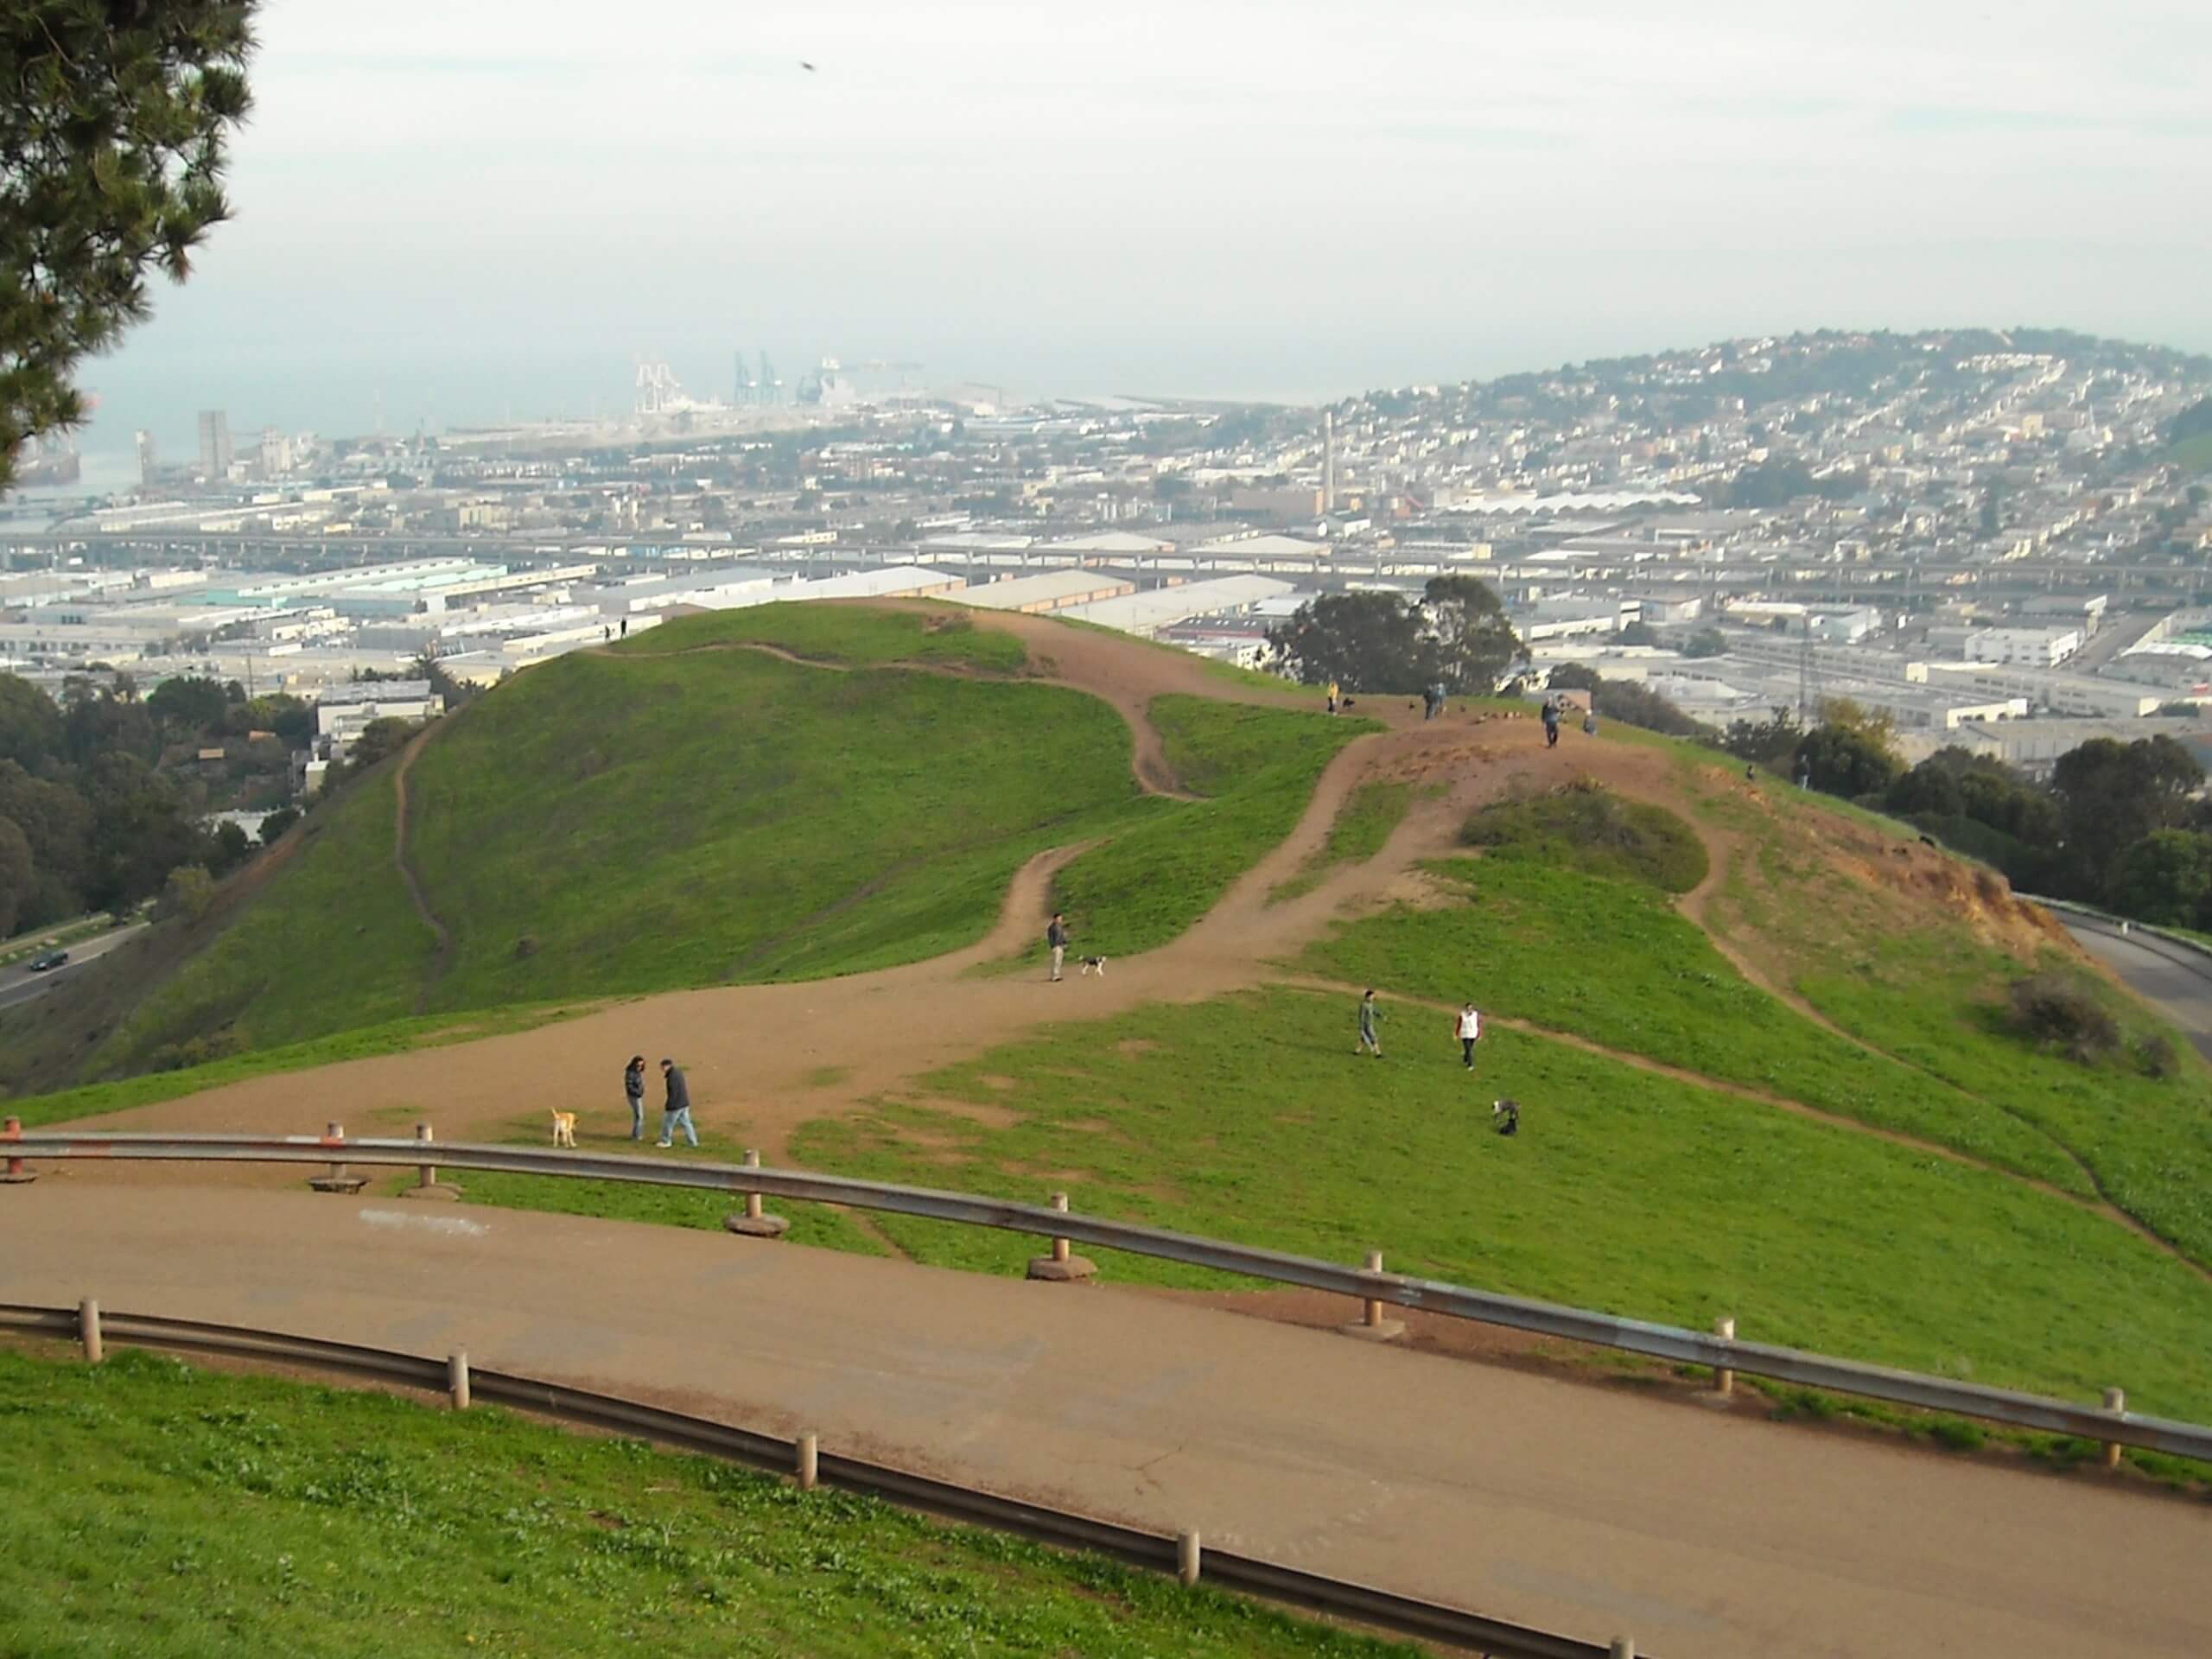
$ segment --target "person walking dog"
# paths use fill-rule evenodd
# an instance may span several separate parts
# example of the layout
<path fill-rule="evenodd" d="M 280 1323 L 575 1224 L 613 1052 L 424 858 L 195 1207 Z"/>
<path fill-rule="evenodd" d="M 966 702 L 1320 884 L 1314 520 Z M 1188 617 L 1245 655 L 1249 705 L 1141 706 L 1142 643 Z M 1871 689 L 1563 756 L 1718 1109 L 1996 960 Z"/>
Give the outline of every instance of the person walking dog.
<path fill-rule="evenodd" d="M 661 1149 L 672 1147 L 674 1130 L 681 1126 L 690 1144 L 694 1149 L 700 1144 L 692 1117 L 687 1083 L 684 1074 L 670 1058 L 665 1058 L 659 1063 L 666 1090 L 661 1136 L 657 1144 Z"/>
<path fill-rule="evenodd" d="M 1065 956 L 1071 937 L 1062 912 L 1055 912 L 1048 926 L 1046 940 L 1051 954 L 1051 981 L 1057 982 L 1062 980 Z"/>
<path fill-rule="evenodd" d="M 1455 1022 L 1455 1034 L 1462 1046 L 1464 1067 L 1470 1071 L 1473 1071 L 1473 1056 L 1475 1046 L 1480 1036 L 1480 1016 L 1474 1004 L 1471 1001 L 1465 1004 Z"/>
<path fill-rule="evenodd" d="M 643 1100 L 645 1088 L 645 1077 L 646 1062 L 643 1055 L 633 1055 L 626 1066 L 623 1080 L 624 1095 L 632 1119 L 631 1140 L 641 1142 L 644 1132 L 644 1115 Z"/>

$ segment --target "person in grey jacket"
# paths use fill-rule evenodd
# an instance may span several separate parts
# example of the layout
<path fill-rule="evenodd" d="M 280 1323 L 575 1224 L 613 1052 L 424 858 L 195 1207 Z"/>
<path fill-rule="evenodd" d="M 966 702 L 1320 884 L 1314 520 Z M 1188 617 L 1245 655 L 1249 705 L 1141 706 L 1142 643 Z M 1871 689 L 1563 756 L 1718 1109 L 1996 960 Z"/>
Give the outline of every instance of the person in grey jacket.
<path fill-rule="evenodd" d="M 1382 1058 L 1376 1028 L 1376 1022 L 1379 1014 L 1376 991 L 1370 988 L 1366 989 L 1358 1007 L 1358 1046 L 1354 1052 L 1371 1052 L 1376 1058 Z"/>
<path fill-rule="evenodd" d="M 674 1129 L 680 1125 L 685 1133 L 690 1145 L 696 1149 L 699 1142 L 692 1118 L 687 1083 L 683 1072 L 669 1058 L 664 1058 L 660 1064 L 666 1090 L 661 1138 L 657 1144 L 661 1149 L 672 1147 Z"/>
<path fill-rule="evenodd" d="M 1071 936 L 1063 913 L 1056 912 L 1052 916 L 1047 931 L 1046 940 L 1051 954 L 1051 981 L 1061 981 L 1066 949 L 1071 942 Z"/>
<path fill-rule="evenodd" d="M 646 1062 L 643 1055 L 633 1055 L 626 1066 L 623 1079 L 624 1095 L 632 1119 L 632 1141 L 642 1141 L 644 1128 L 643 1099 L 645 1087 L 645 1077 Z"/>

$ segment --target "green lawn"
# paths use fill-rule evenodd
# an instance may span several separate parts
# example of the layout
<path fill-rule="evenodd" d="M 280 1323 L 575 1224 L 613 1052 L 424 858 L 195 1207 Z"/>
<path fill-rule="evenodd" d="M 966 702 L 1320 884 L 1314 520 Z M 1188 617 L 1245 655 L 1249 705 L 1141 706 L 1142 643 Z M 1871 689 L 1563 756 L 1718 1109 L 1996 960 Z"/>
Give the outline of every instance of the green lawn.
<path fill-rule="evenodd" d="M 0 1398 L 25 1433 L 0 1465 L 0 1649 L 25 1657 L 284 1653 L 295 1659 L 400 1659 L 456 1654 L 837 1656 L 1084 1655 L 1089 1659 L 1149 1659 L 1149 1656 L 1341 1656 L 1408 1653 L 1211 1591 L 987 1532 L 932 1522 L 866 1498 L 823 1491 L 804 1494 L 766 1475 L 624 1440 L 576 1435 L 488 1408 L 458 1414 L 390 1396 L 194 1370 L 162 1357 L 124 1350 L 99 1368 L 0 1351 Z"/>
<path fill-rule="evenodd" d="M 1284 902 L 1314 888 L 1338 865 L 1367 861 L 1379 853 L 1403 819 L 1414 797 L 1411 785 L 1378 781 L 1361 785 L 1345 799 L 1322 846 L 1310 856 L 1298 875 L 1273 889 L 1269 902 Z"/>
<path fill-rule="evenodd" d="M 2140 1409 L 2201 1419 L 2212 1412 L 2212 1377 L 2201 1361 L 2212 1326 L 2212 1284 L 2118 1225 L 2015 1180 L 1632 1069 L 1537 1036 L 1494 1029 L 1468 1078 L 1441 1011 L 1387 1008 L 1380 1062 L 1354 1055 L 1355 1000 L 1280 990 L 1072 1025 L 974 1058 L 864 1116 L 807 1125 L 793 1149 L 804 1166 L 1030 1199 L 1067 1189 L 1080 1209 L 1353 1262 L 1379 1247 L 1393 1268 L 1701 1328 L 1727 1313 L 1747 1337 L 2086 1400 L 2120 1382 Z M 1023 1236 L 882 1217 L 878 1226 L 922 1261 L 1010 1273 L 1039 1247 Z M 1141 1258 L 1111 1256 L 1103 1269 L 1117 1279 L 1196 1286 L 1207 1275 Z M 1014 1111 L 1019 1121 L 1002 1129 L 930 1104 L 933 1095 Z M 1490 1101 L 1506 1094 L 1523 1103 L 1522 1133 L 1510 1141 L 1490 1134 Z"/>
<path fill-rule="evenodd" d="M 1146 818 L 1063 868 L 1054 882 L 1055 904 L 1067 912 L 1084 946 L 1126 956 L 1165 944 L 1188 928 L 1241 876 L 1297 827 L 1322 772 L 1346 742 L 1376 728 L 1371 722 L 1171 695 L 1154 700 L 1149 711 L 1171 766 L 1190 791 L 1210 798 L 1196 804 L 1157 803 Z"/>
<path fill-rule="evenodd" d="M 1019 638 L 977 626 L 975 613 L 955 606 L 931 607 L 921 612 L 874 610 L 862 607 L 779 601 L 772 604 L 678 618 L 614 645 L 616 653 L 635 656 L 665 654 L 703 646 L 739 643 L 771 645 L 806 658 L 858 666 L 880 666 L 900 663 L 969 667 L 1012 675 L 1023 669 L 1027 654 Z"/>
<path fill-rule="evenodd" d="M 1744 980 L 1700 931 L 1650 886 L 1562 870 L 1533 859 L 1497 856 L 1438 861 L 1428 868 L 1459 899 L 1430 910 L 1401 907 L 1345 925 L 1307 951 L 1306 966 L 1330 977 L 1454 1005 L 1471 997 L 1485 1011 L 1581 1035 L 1600 1044 L 1930 1141 L 2086 1194 L 2089 1186 L 2065 1153 L 2019 1118 L 1828 1033 Z"/>

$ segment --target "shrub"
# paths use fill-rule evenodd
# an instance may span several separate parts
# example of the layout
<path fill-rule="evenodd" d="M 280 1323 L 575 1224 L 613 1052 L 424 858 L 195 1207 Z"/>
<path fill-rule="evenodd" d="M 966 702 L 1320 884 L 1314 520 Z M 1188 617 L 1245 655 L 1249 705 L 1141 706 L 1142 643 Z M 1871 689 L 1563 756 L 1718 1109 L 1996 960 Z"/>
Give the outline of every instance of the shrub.
<path fill-rule="evenodd" d="M 2113 1015 L 2081 982 L 2061 975 L 2044 973 L 2018 980 L 2011 988 L 2011 1001 L 2015 1029 L 2040 1046 L 2060 1052 L 2080 1065 L 2093 1065 L 2110 1057 L 2120 1045 L 2120 1027 Z"/>
<path fill-rule="evenodd" d="M 1633 880 L 1669 893 L 1688 893 L 1704 879 L 1709 867 L 1704 847 L 1688 824 L 1662 808 L 1622 799 L 1591 779 L 1580 777 L 1548 795 L 1497 804 L 1473 815 L 1462 830 L 1461 842 L 1501 855 L 1555 865 L 1564 869 Z"/>

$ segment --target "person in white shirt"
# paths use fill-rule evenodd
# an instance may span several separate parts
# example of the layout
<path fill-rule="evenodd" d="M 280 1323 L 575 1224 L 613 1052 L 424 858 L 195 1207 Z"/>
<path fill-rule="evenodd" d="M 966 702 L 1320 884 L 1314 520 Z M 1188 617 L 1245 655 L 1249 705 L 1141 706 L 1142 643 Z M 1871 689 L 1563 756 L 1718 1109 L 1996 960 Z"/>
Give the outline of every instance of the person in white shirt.
<path fill-rule="evenodd" d="M 1480 1035 L 1480 1016 L 1474 1004 L 1471 1001 L 1464 1006 L 1457 1019 L 1455 1033 L 1462 1044 L 1464 1066 L 1472 1071 L 1474 1046 Z"/>

